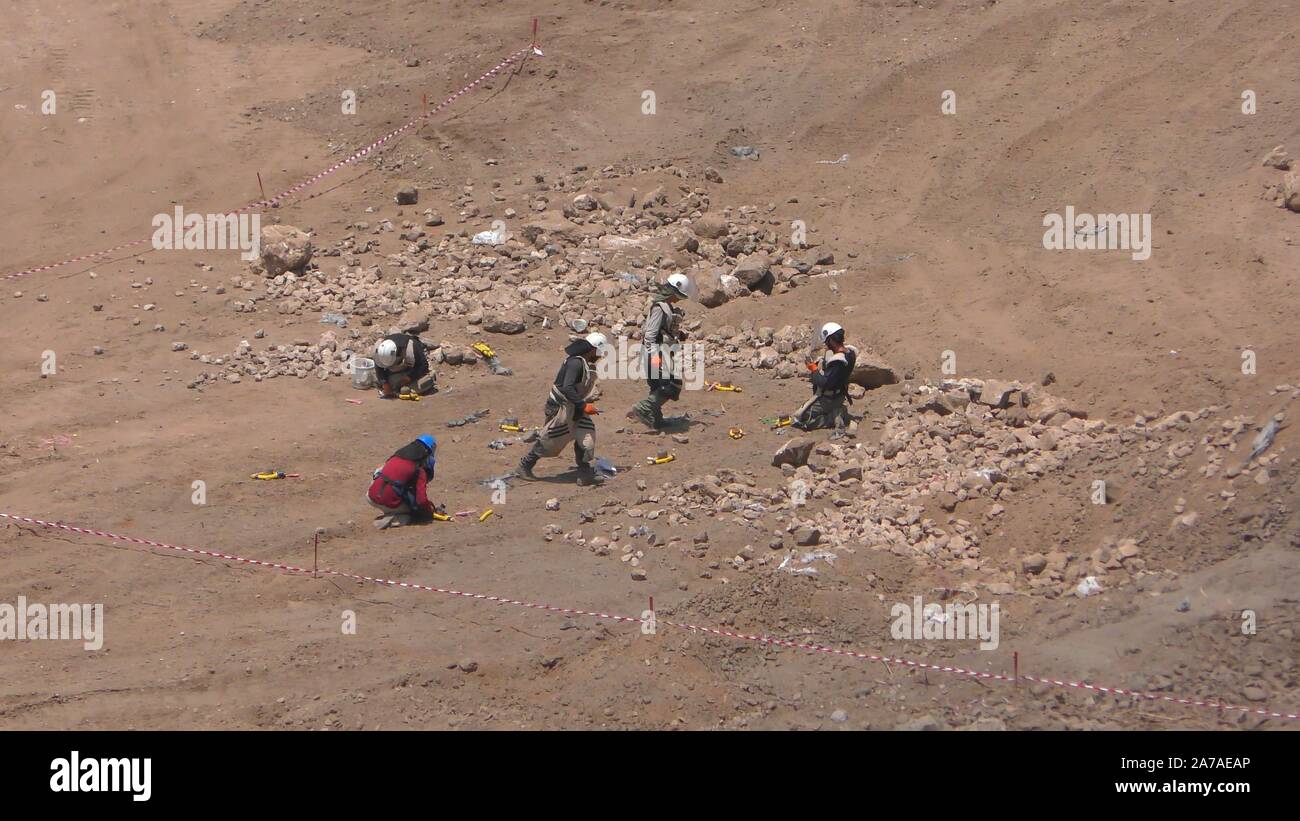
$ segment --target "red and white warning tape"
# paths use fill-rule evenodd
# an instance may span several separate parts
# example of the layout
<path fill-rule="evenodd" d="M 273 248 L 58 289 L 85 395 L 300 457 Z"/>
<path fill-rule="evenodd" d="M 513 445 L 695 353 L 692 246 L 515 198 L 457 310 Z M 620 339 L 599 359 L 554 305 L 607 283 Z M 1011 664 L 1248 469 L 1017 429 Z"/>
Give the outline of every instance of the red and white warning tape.
<path fill-rule="evenodd" d="M 399 127 L 316 174 L 267 199 L 254 201 L 225 215 L 235 215 L 257 208 L 271 206 L 296 193 L 311 186 L 344 167 L 373 153 L 386 144 L 445 109 L 458 99 L 515 62 L 530 54 L 542 54 L 534 42 L 530 45 L 508 56 L 482 75 L 451 95 L 442 102 Z M 151 236 L 120 244 L 104 250 L 22 270 L 0 276 L 0 281 L 10 280 L 88 260 L 103 257 L 130 248 L 150 243 Z"/>
<path fill-rule="evenodd" d="M 1083 690 L 1155 702 L 1160 702 L 1290 720 L 1300 720 L 1300 713 L 1249 707 L 1073 681 L 1029 675 L 1012 676 L 880 655 L 759 635 L 741 633 L 654 617 L 654 623 L 698 633 L 774 646 L 957 675 L 981 680 L 1014 683 L 1021 680 L 1038 684 Z M 624 623 L 646 623 L 643 618 L 533 602 L 507 597 L 461 591 L 417 583 L 384 579 L 327 568 L 312 569 L 291 565 L 248 558 L 222 552 L 182 546 L 1 512 L 0 518 L 31 525 L 224 560 L 301 575 L 323 574 L 404 589 L 438 593 L 470 599 L 517 606 L 551 613 L 599 618 Z"/>

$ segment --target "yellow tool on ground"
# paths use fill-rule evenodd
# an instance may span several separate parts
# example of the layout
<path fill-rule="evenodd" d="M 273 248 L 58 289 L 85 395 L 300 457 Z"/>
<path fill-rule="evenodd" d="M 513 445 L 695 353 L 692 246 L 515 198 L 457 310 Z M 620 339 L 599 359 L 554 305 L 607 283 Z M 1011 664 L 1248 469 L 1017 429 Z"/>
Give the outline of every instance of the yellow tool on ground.
<path fill-rule="evenodd" d="M 790 426 L 793 421 L 793 417 L 780 417 L 775 420 L 771 427 L 774 429 Z"/>
<path fill-rule="evenodd" d="M 716 382 L 708 384 L 707 390 L 714 391 L 743 392 L 742 388 L 730 383 L 724 383 Z"/>
<path fill-rule="evenodd" d="M 506 432 L 522 432 L 526 429 L 518 424 L 502 423 L 498 426 L 500 430 Z"/>
<path fill-rule="evenodd" d="M 653 465 L 659 465 L 674 461 L 676 456 L 673 454 L 667 454 L 667 455 L 656 457 L 646 457 L 647 463 Z"/>
<path fill-rule="evenodd" d="M 413 391 L 405 391 L 400 393 L 398 397 L 400 400 L 411 401 L 415 401 L 417 402 L 421 400 L 421 395 Z"/>
<path fill-rule="evenodd" d="M 733 427 L 728 429 L 728 436 L 734 440 L 738 440 L 744 437 L 745 431 L 739 427 Z"/>
<path fill-rule="evenodd" d="M 482 523 L 494 513 L 493 509 L 489 508 L 482 513 L 479 518 L 479 522 Z"/>
<path fill-rule="evenodd" d="M 300 478 L 301 474 L 295 473 L 287 473 L 279 471 L 263 471 L 249 475 L 251 479 L 267 481 L 272 480 L 288 478 Z"/>
<path fill-rule="evenodd" d="M 446 522 L 450 522 L 455 521 L 453 517 L 447 514 L 434 511 L 431 518 L 435 521 Z"/>
<path fill-rule="evenodd" d="M 471 345 L 471 348 L 486 358 L 491 359 L 496 357 L 495 351 L 490 346 L 483 342 L 476 342 Z"/>

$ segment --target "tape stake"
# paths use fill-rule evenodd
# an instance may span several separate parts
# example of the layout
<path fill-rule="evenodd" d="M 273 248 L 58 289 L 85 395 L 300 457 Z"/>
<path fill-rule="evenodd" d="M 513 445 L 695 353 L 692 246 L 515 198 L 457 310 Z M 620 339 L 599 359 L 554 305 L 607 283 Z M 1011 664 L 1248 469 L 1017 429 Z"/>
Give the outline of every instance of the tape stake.
<path fill-rule="evenodd" d="M 1019 683 L 1019 676 L 1018 651 L 1013 651 L 1014 686 L 1018 687 Z"/>
<path fill-rule="evenodd" d="M 422 96 L 422 107 L 427 111 L 428 106 L 428 102 L 427 93 L 423 93 Z"/>
<path fill-rule="evenodd" d="M 318 559 L 319 537 L 319 533 L 316 533 L 314 539 L 313 575 L 313 578 L 318 578 Z"/>
<path fill-rule="evenodd" d="M 266 199 L 266 195 L 261 177 L 260 172 L 257 172 L 257 178 L 261 195 L 264 202 Z"/>
<path fill-rule="evenodd" d="M 538 18 L 533 18 L 532 25 L 532 44 L 535 46 L 537 42 L 538 22 Z"/>

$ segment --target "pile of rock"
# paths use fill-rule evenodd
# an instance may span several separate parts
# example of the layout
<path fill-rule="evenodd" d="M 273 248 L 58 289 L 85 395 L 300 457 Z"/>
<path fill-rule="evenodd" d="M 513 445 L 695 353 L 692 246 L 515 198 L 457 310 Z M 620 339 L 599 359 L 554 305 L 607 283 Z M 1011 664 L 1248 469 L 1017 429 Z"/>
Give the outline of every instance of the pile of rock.
<path fill-rule="evenodd" d="M 284 224 L 264 228 L 261 260 L 251 267 L 256 280 L 243 275 L 233 277 L 231 309 L 239 313 L 262 313 L 269 307 L 283 317 L 338 313 L 354 328 L 367 328 L 374 337 L 437 319 L 454 320 L 490 333 L 515 334 L 544 323 L 637 338 L 652 286 L 672 272 L 686 271 L 698 284 L 700 302 L 709 307 L 748 295 L 785 291 L 830 268 L 835 255 L 823 249 L 791 246 L 781 221 L 770 217 L 776 205 L 711 211 L 708 190 L 692 185 L 659 186 L 645 194 L 611 190 L 625 172 L 609 166 L 594 174 L 581 169 L 549 183 L 537 176 L 533 190 L 514 193 L 525 216 L 511 206 L 497 212 L 507 198 L 496 185 L 486 199 L 470 185 L 458 189 L 452 201 L 459 230 L 436 230 L 445 220 L 431 209 L 407 219 L 357 222 L 331 248 L 316 249 L 310 233 Z M 724 346 L 712 363 L 778 370 L 778 376 L 793 376 L 801 365 L 811 330 L 784 328 L 779 333 L 745 328 L 709 337 Z M 506 218 L 485 232 L 474 229 L 500 212 Z M 277 350 L 278 358 L 302 366 L 306 359 Z M 653 169 L 684 178 L 686 173 L 669 165 Z M 686 328 L 695 332 L 702 326 L 697 312 Z"/>
<path fill-rule="evenodd" d="M 246 377 L 258 382 L 279 377 L 294 377 L 302 379 L 312 376 L 324 380 L 334 377 L 351 377 L 353 356 L 369 356 L 378 337 L 374 334 L 354 330 L 346 332 L 325 331 L 316 342 L 301 339 L 285 344 L 271 344 L 257 351 L 248 340 L 242 340 L 229 358 L 192 352 L 190 359 L 223 368 L 224 372 L 202 372 L 188 386 L 194 388 L 223 381 L 239 384 Z M 472 348 L 451 341 L 432 342 L 428 354 L 431 365 L 476 366 L 482 359 Z M 173 350 L 184 350 L 183 343 L 174 343 Z"/>
<path fill-rule="evenodd" d="M 1300 172 L 1293 169 L 1293 163 L 1283 145 L 1277 145 L 1262 158 L 1261 165 L 1282 171 L 1284 175 L 1279 182 L 1267 185 L 1265 196 L 1270 199 L 1279 207 L 1283 207 L 1295 212 L 1300 212 Z"/>

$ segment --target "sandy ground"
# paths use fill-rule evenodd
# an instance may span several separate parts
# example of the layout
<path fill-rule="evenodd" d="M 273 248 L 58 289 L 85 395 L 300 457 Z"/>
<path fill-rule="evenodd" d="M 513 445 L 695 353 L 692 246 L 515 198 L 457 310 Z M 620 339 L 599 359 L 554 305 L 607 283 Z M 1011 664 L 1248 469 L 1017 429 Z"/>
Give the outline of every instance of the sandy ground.
<path fill-rule="evenodd" d="M 488 228 L 486 219 L 455 223 L 458 187 L 613 164 L 663 162 L 721 171 L 714 204 L 768 206 L 847 258 L 838 284 L 688 311 L 709 326 L 841 320 L 857 340 L 918 375 L 938 378 L 942 352 L 955 351 L 962 374 L 1034 381 L 1049 371 L 1092 418 L 1120 420 L 1216 405 L 1261 421 L 1285 409 L 1300 375 L 1296 330 L 1300 219 L 1264 196 L 1281 175 L 1259 159 L 1278 143 L 1300 152 L 1294 7 L 1282 0 L 1149 2 L 651 2 L 429 3 L 17 0 L 0 13 L 3 273 L 148 236 L 151 215 L 173 208 L 221 211 L 286 187 L 396 126 L 526 44 L 536 15 L 546 56 L 472 94 L 374 160 L 347 167 L 276 211 L 328 247 L 357 220 L 397 219 L 396 186 L 413 182 L 455 230 Z M 663 618 L 1006 674 L 1015 650 L 1025 672 L 1295 713 L 1300 529 L 1293 430 L 1282 427 L 1266 485 L 1189 475 L 1175 482 L 1136 478 L 1136 460 L 1103 467 L 1121 493 L 1119 505 L 1090 506 L 1086 489 L 1101 468 L 1084 459 L 1009 504 L 990 553 L 1005 558 L 1150 529 L 1162 582 L 1084 599 L 1004 596 L 1001 649 L 890 639 L 888 605 L 944 586 L 945 574 L 866 549 L 816 579 L 727 564 L 752 535 L 711 521 L 708 558 L 651 550 L 641 582 L 621 562 L 540 537 L 547 522 L 571 531 L 584 508 L 599 508 L 601 530 L 644 495 L 632 482 L 680 482 L 720 465 L 778 485 L 764 431 L 733 443 L 721 431 L 801 401 L 802 387 L 743 372 L 747 392 L 662 468 L 640 469 L 592 492 L 563 481 L 516 488 L 489 521 L 376 533 L 361 497 L 372 469 L 397 447 L 427 429 L 441 439 L 436 495 L 455 511 L 492 504 L 479 480 L 511 468 L 519 452 L 488 450 L 499 415 L 536 416 L 566 337 L 552 328 L 489 339 L 516 373 L 507 384 L 477 368 L 443 372 L 444 392 L 421 403 L 383 403 L 338 381 L 287 380 L 186 389 L 200 365 L 170 350 L 175 338 L 196 350 L 229 351 L 258 329 L 316 338 L 316 318 L 234 313 L 215 289 L 246 269 L 232 252 L 151 252 L 62 267 L 4 283 L 0 296 L 0 510 L 275 561 L 309 564 L 317 531 L 323 562 L 356 572 L 636 617 L 652 597 Z M 0 655 L 0 726 L 8 728 L 715 728 L 891 728 L 911 723 L 1022 728 L 1291 727 L 1296 723 L 1043 686 L 1013 686 L 671 630 L 643 637 L 636 626 L 336 580 L 298 577 L 0 523 L 0 601 L 103 602 L 108 619 L 105 649 L 87 653 L 75 642 L 11 642 Z M 1041 218 L 1070 204 L 1082 211 L 1151 213 L 1155 232 L 1151 258 L 1044 251 Z M 636 464 L 657 445 L 617 429 L 639 386 L 607 385 L 600 454 Z M 1202 526 L 1172 539 L 1164 534 L 1179 497 L 1203 510 Z M 303 473 L 303 480 L 252 484 L 247 474 L 271 466 Z M 444 420 L 490 407 L 489 423 L 448 430 Z M 474 342 L 463 324 L 444 323 L 431 336 Z M 687 394 L 681 410 L 719 406 L 715 395 Z M 339 113 L 340 90 L 358 90 L 358 114 Z M 1257 611 L 1259 632 L 1241 636 L 1238 612 Z M 42 90 L 58 94 L 58 114 L 40 115 Z M 41 378 L 42 352 L 57 354 L 58 375 Z M 761 149 L 758 162 L 729 156 L 741 143 Z M 943 91 L 956 91 L 957 115 L 940 112 Z M 193 481 L 207 483 L 207 505 L 191 504 Z M 356 612 L 357 635 L 340 631 L 343 610 Z M 1257 93 L 1257 114 L 1241 113 L 1244 89 Z M 658 114 L 642 115 L 643 91 L 655 91 Z M 1258 374 L 1241 373 L 1244 349 L 1256 353 Z M 859 410 L 882 412 L 890 386 Z"/>

